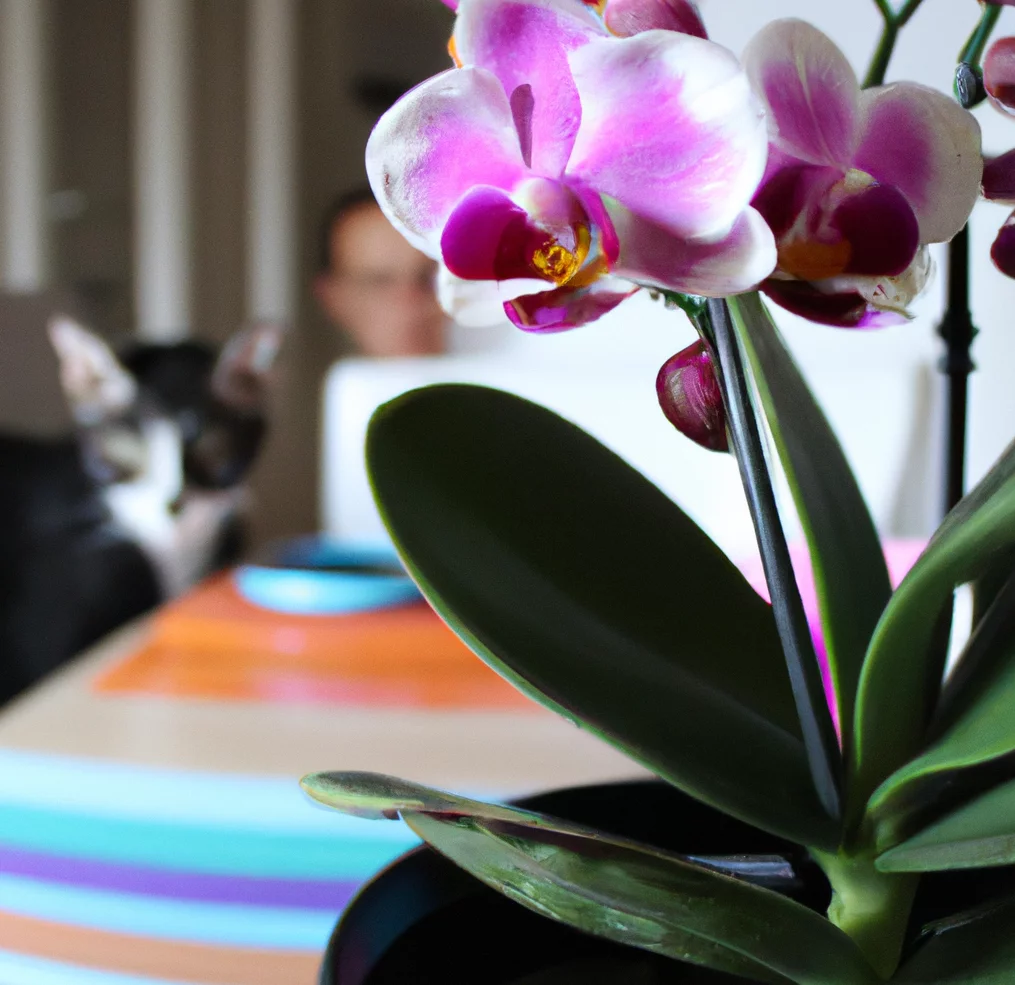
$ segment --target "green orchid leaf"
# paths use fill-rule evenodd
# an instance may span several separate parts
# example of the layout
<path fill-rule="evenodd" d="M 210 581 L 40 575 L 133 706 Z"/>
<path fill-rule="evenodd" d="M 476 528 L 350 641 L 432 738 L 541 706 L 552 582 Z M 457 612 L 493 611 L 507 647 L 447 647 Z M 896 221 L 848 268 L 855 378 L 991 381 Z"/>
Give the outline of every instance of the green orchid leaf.
<path fill-rule="evenodd" d="M 772 611 L 710 539 L 683 512 L 634 469 L 574 425 L 526 400 L 484 387 L 432 386 L 400 397 L 376 412 L 367 437 L 368 465 L 379 509 L 407 567 L 434 608 L 478 655 L 529 696 L 597 734 L 698 799 L 757 826 L 800 843 L 835 847 L 839 828 L 822 810 L 812 785 Z"/>
<path fill-rule="evenodd" d="M 989 571 L 975 582 L 972 587 L 973 595 L 973 602 L 972 625 L 978 624 L 990 609 L 1006 584 L 1015 574 L 1015 557 L 1008 555 L 998 561 L 993 570 Z"/>
<path fill-rule="evenodd" d="M 931 811 L 938 797 L 946 797 L 953 805 L 963 789 L 975 788 L 977 776 L 988 766 L 993 781 L 1015 775 L 1015 762 L 1011 761 L 1015 746 L 1015 641 L 1012 634 L 1011 613 L 998 616 L 1000 623 L 987 619 L 971 640 L 967 658 L 978 663 L 976 677 L 967 682 L 961 695 L 952 701 L 950 723 L 941 735 L 922 753 L 891 775 L 873 794 L 868 804 L 867 815 L 877 828 L 877 843 L 886 848 L 906 833 L 907 816 Z M 990 637 L 984 645 L 996 648 L 996 654 L 977 655 L 976 641 L 984 634 Z M 1007 768 L 1001 761 L 1009 757 Z"/>
<path fill-rule="evenodd" d="M 941 687 L 941 668 L 934 647 L 935 630 L 942 612 L 946 611 L 956 587 L 979 578 L 1015 545 L 1015 453 L 1011 448 L 981 483 L 951 512 L 893 596 L 877 628 L 862 671 L 858 699 L 854 753 L 854 792 L 860 800 L 866 800 L 881 783 L 920 751 Z"/>
<path fill-rule="evenodd" d="M 910 985 L 1011 985 L 1015 963 L 1015 903 L 1007 900 L 975 912 L 959 915 L 932 927 L 928 938 L 894 976 L 892 981 Z"/>
<path fill-rule="evenodd" d="M 748 359 L 766 420 L 791 491 L 809 548 L 828 658 L 834 684 L 844 742 L 848 746 L 860 670 L 875 627 L 891 595 L 891 585 L 878 534 L 853 473 L 836 436 L 782 340 L 760 295 L 750 294 L 728 299 L 738 337 Z"/>
<path fill-rule="evenodd" d="M 876 861 L 877 869 L 887 872 L 915 872 L 973 868 L 1015 864 L 1015 780 L 1000 785 L 976 798 L 879 856 Z"/>
<path fill-rule="evenodd" d="M 821 916 L 788 898 L 679 855 L 665 852 L 530 811 L 489 805 L 385 777 L 360 774 L 319 774 L 303 780 L 308 793 L 325 803 L 363 816 L 401 816 L 417 834 L 452 861 L 493 888 L 537 912 L 583 931 L 665 955 L 774 985 L 872 985 L 879 980 L 852 940 Z"/>
<path fill-rule="evenodd" d="M 1011 641 L 1015 632 L 1015 575 L 1010 575 L 994 593 L 991 604 L 974 618 L 973 629 L 942 689 L 928 732 L 931 737 L 942 735 L 969 713 L 972 708 L 996 683 L 1011 658 Z"/>

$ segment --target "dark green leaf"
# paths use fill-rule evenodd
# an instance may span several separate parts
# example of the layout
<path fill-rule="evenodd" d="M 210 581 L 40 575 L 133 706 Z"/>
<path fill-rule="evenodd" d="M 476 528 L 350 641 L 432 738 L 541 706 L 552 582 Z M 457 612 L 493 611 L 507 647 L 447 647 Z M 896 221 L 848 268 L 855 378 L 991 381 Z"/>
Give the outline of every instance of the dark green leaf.
<path fill-rule="evenodd" d="M 1015 635 L 1015 575 L 1009 577 L 992 593 L 993 598 L 989 607 L 975 618 L 972 631 L 943 687 L 929 730 L 930 737 L 943 735 L 965 716 L 997 683 L 998 675 L 1004 674 L 1006 665 L 1013 656 L 1011 642 Z"/>
<path fill-rule="evenodd" d="M 761 298 L 756 293 L 729 299 L 741 345 L 748 357 L 760 400 L 808 542 L 830 668 L 836 691 L 840 725 L 847 747 L 851 731 L 856 691 L 864 656 L 875 628 L 892 592 L 878 534 L 852 471 L 834 433 L 778 333 Z"/>
<path fill-rule="evenodd" d="M 839 833 L 814 794 L 772 611 L 708 537 L 654 486 L 594 439 L 549 411 L 514 396 L 480 387 L 440 386 L 411 392 L 378 410 L 367 437 L 368 464 L 379 508 L 405 563 L 435 609 L 481 657 L 531 697 L 597 733 L 695 797 L 744 820 L 804 844 L 835 847 Z"/>
<path fill-rule="evenodd" d="M 1015 904 L 1005 902 L 987 910 L 970 914 L 964 919 L 953 919 L 943 923 L 940 927 L 899 970 L 892 980 L 907 985 L 1010 985 L 1015 979 Z"/>
<path fill-rule="evenodd" d="M 973 782 L 972 772 L 979 766 L 993 763 L 1015 752 L 1015 646 L 1015 641 L 1009 635 L 1001 644 L 1003 651 L 1003 664 L 976 689 L 976 698 L 932 745 L 885 780 L 872 796 L 867 807 L 868 816 L 879 828 L 878 844 L 891 844 L 899 827 L 899 816 L 908 811 L 925 810 L 932 806 L 939 793 L 954 796 L 955 787 Z"/>
<path fill-rule="evenodd" d="M 949 603 L 956 587 L 979 577 L 996 559 L 1015 546 L 1015 479 L 1012 475 L 1011 449 L 981 484 L 955 507 L 891 599 L 875 633 L 861 677 L 857 713 L 857 731 L 854 749 L 855 787 L 858 797 L 868 798 L 888 775 L 900 768 L 919 751 L 940 690 L 940 672 L 933 646 L 936 622 Z"/>
<path fill-rule="evenodd" d="M 750 384 L 728 304 L 724 299 L 709 299 L 707 330 L 713 340 L 727 417 L 728 430 L 754 526 L 769 591 L 815 789 L 826 812 L 837 819 L 842 818 L 842 756 L 811 635 L 779 513 L 757 413 L 750 395 Z"/>
<path fill-rule="evenodd" d="M 880 870 L 888 872 L 912 872 L 972 868 L 1015 863 L 1015 780 L 995 788 L 966 804 L 897 846 L 879 856 L 876 864 Z"/>
<path fill-rule="evenodd" d="M 505 895 L 542 914 L 594 934 L 657 953 L 776 985 L 874 985 L 878 978 L 852 941 L 823 917 L 785 897 L 675 855 L 532 812 L 488 805 L 384 777 L 360 774 L 321 774 L 304 779 L 304 788 L 323 803 L 366 816 L 401 816 L 417 834 L 461 867 Z"/>
<path fill-rule="evenodd" d="M 993 570 L 986 573 L 973 584 L 973 607 L 972 622 L 975 626 L 982 619 L 1005 585 L 1015 573 L 1015 560 L 1010 556 L 1006 556 L 995 565 Z"/>

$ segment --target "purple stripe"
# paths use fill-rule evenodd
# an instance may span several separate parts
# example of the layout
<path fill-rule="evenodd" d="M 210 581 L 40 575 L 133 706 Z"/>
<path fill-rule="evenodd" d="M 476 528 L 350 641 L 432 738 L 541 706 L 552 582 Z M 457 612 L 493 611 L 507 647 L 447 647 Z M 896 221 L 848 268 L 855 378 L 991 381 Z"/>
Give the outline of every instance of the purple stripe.
<path fill-rule="evenodd" d="M 49 855 L 0 846 L 0 872 L 47 881 L 111 891 L 186 900 L 322 910 L 338 914 L 347 904 L 361 883 L 354 881 L 293 880 L 189 873 Z"/>

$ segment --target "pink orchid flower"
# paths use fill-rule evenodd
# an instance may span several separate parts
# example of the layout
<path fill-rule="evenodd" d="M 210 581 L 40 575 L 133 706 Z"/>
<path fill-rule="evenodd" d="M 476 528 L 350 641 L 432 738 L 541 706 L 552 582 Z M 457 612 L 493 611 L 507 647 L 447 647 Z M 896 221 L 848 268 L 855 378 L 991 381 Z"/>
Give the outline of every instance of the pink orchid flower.
<path fill-rule="evenodd" d="M 696 6 L 689 0 L 581 0 L 588 6 L 600 13 L 609 32 L 620 37 L 625 37 L 653 29 L 667 29 L 706 38 L 707 34 Z M 460 0 L 441 0 L 444 4 L 454 11 L 459 10 Z"/>
<path fill-rule="evenodd" d="M 996 41 L 989 50 L 983 64 L 984 85 L 992 106 L 1007 115 L 1015 115 L 1015 37 L 1006 37 Z M 1015 207 L 1015 149 L 986 162 L 983 175 L 982 190 L 986 199 Z M 1009 277 L 1015 277 L 1015 212 L 1013 212 L 999 230 L 991 249 L 991 257 L 996 267 Z"/>
<path fill-rule="evenodd" d="M 691 35 L 656 29 L 623 38 L 609 36 L 596 10 L 580 0 L 462 0 L 451 45 L 460 67 L 438 75 L 411 91 L 380 119 L 367 145 L 367 172 L 374 192 L 389 219 L 419 248 L 442 261 L 449 273 L 441 295 L 454 314 L 455 286 L 485 282 L 511 320 L 530 331 L 555 331 L 592 321 L 643 285 L 712 296 L 741 292 L 757 284 L 774 268 L 775 248 L 770 229 L 749 203 L 765 170 L 767 140 L 762 110 L 734 56 L 720 46 Z"/>
<path fill-rule="evenodd" d="M 973 116 L 944 94 L 914 83 L 902 82 L 861 90 L 851 65 L 830 39 L 804 21 L 783 20 L 771 23 L 751 41 L 744 55 L 744 66 L 767 107 L 771 144 L 768 171 L 754 203 L 771 225 L 778 245 L 778 268 L 761 288 L 778 304 L 815 322 L 846 327 L 871 327 L 901 321 L 908 317 L 907 307 L 925 285 L 931 270 L 926 244 L 948 241 L 962 228 L 978 196 L 982 172 L 979 128 Z"/>

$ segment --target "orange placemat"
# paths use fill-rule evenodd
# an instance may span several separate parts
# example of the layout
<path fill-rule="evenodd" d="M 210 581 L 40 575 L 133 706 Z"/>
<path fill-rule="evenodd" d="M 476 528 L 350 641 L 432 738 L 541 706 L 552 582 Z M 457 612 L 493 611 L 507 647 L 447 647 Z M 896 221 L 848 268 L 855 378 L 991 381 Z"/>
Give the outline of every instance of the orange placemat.
<path fill-rule="evenodd" d="M 247 601 L 238 593 L 228 572 L 207 581 L 157 612 L 147 642 L 95 679 L 95 690 L 106 693 L 133 693 L 268 702 L 312 702 L 372 707 L 416 707 L 482 709 L 528 709 L 536 706 L 489 669 L 422 602 L 373 612 L 348 615 L 291 615 L 269 611 Z"/>

